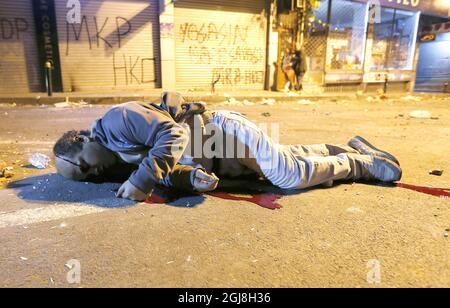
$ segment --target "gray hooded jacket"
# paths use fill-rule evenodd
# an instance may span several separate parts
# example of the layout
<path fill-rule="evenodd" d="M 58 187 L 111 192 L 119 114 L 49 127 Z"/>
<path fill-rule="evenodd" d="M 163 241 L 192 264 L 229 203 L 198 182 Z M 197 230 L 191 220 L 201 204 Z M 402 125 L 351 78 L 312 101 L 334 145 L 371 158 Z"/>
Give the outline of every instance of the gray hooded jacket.
<path fill-rule="evenodd" d="M 179 124 L 189 117 L 195 114 L 202 114 L 205 110 L 205 106 L 200 103 L 186 103 L 179 93 L 167 92 L 162 95 L 160 104 L 139 102 L 130 102 L 113 107 L 100 119 L 96 120 L 92 126 L 91 136 L 98 142 L 113 152 L 129 154 L 140 153 L 148 151 L 148 155 L 141 162 L 138 169 L 130 176 L 129 181 L 135 186 L 145 193 L 151 192 L 155 184 L 161 184 L 164 179 L 175 170 L 176 165 L 181 158 L 187 146 L 189 136 L 187 131 Z"/>

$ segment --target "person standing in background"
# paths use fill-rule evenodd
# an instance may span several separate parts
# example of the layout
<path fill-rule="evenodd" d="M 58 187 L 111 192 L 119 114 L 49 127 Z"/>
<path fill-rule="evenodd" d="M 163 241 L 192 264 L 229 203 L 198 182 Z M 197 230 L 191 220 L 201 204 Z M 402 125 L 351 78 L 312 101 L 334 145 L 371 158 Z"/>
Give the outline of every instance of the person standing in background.
<path fill-rule="evenodd" d="M 284 90 L 285 92 L 289 92 L 292 88 L 292 87 L 296 88 L 296 75 L 295 71 L 293 67 L 293 58 L 294 54 L 292 52 L 290 48 L 286 48 L 282 60 L 282 70 L 285 76 L 285 81 L 286 79 Z"/>
<path fill-rule="evenodd" d="M 293 69 L 295 72 L 295 90 L 300 91 L 303 89 L 302 83 L 302 79 L 307 69 L 306 57 L 304 51 L 301 49 L 297 49 L 294 54 L 293 59 L 292 57 Z"/>

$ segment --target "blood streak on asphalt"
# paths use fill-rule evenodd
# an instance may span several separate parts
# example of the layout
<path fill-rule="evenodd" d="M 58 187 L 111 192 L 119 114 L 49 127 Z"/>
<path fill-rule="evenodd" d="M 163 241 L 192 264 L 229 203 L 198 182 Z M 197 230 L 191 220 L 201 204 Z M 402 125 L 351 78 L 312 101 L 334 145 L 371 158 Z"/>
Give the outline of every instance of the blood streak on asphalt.
<path fill-rule="evenodd" d="M 256 194 L 249 197 L 217 191 L 215 192 L 211 192 L 206 194 L 214 197 L 227 200 L 249 202 L 257 205 L 264 208 L 274 210 L 283 208 L 277 201 L 281 199 L 284 195 L 270 193 L 266 193 Z M 433 188 L 400 183 L 396 183 L 396 187 L 410 190 L 417 192 L 434 196 L 446 199 L 450 199 L 450 189 L 440 188 Z M 174 201 L 179 198 L 174 198 L 164 197 L 157 194 L 154 194 L 145 202 L 151 204 L 163 204 L 168 203 Z"/>

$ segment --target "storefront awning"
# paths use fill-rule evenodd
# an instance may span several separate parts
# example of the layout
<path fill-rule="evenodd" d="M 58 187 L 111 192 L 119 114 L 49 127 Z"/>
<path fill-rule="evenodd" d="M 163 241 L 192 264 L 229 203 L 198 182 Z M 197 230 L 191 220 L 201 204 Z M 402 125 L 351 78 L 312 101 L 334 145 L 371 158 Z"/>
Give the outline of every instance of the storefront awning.
<path fill-rule="evenodd" d="M 425 14 L 438 16 L 445 17 L 450 17 L 450 0 L 354 0 L 358 2 L 368 3 L 369 1 L 373 4 L 378 4 L 384 7 L 388 7 L 407 10 L 414 11 L 420 11 Z"/>

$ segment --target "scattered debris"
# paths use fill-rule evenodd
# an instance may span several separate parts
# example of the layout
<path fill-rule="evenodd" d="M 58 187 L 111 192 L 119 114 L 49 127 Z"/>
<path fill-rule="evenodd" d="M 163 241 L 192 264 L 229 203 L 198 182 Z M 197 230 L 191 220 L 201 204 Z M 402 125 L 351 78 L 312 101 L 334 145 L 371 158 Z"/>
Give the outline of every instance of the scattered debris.
<path fill-rule="evenodd" d="M 236 99 L 231 97 L 232 98 L 228 98 L 227 101 L 222 104 L 223 105 L 229 105 L 233 106 L 242 105 L 243 103 Z"/>
<path fill-rule="evenodd" d="M 19 258 L 23 261 L 27 261 L 29 259 L 25 257 L 21 257 Z"/>
<path fill-rule="evenodd" d="M 364 211 L 356 207 L 351 207 L 347 209 L 346 212 L 354 214 L 360 214 L 364 213 Z"/>
<path fill-rule="evenodd" d="M 274 99 L 263 99 L 260 104 L 263 105 L 270 105 L 270 106 L 275 104 L 276 102 L 276 100 Z"/>
<path fill-rule="evenodd" d="M 61 108 L 76 107 L 84 107 L 90 105 L 82 99 L 82 100 L 77 103 L 75 102 L 71 102 L 67 96 L 65 102 L 56 103 L 53 105 L 57 108 Z"/>
<path fill-rule="evenodd" d="M 175 262 L 176 261 L 171 261 L 167 262 L 167 264 L 171 264 Z"/>
<path fill-rule="evenodd" d="M 431 119 L 432 115 L 431 112 L 424 110 L 418 110 L 410 113 L 409 116 L 410 118 L 421 119 Z"/>
<path fill-rule="evenodd" d="M 241 103 L 243 103 L 243 105 L 248 106 L 252 106 L 256 104 L 247 100 L 245 100 Z"/>
<path fill-rule="evenodd" d="M 430 175 L 441 176 L 442 176 L 444 172 L 445 171 L 441 169 L 437 169 L 435 170 L 430 170 L 429 173 Z"/>
<path fill-rule="evenodd" d="M 261 116 L 267 117 L 271 117 L 271 113 L 267 112 L 265 112 L 261 114 L 263 115 Z"/>
<path fill-rule="evenodd" d="M 64 108 L 71 107 L 69 106 L 73 103 L 69 101 L 69 97 L 66 97 L 66 98 L 65 102 L 56 103 L 53 105 L 57 108 Z"/>
<path fill-rule="evenodd" d="M 50 230 L 53 230 L 57 228 L 61 228 L 62 229 L 67 227 L 67 224 L 64 222 L 60 224 L 61 225 L 51 227 Z"/>
<path fill-rule="evenodd" d="M 420 102 L 421 100 L 421 98 L 420 97 L 408 95 L 409 96 L 405 96 L 401 98 L 402 100 L 413 101 Z"/>
<path fill-rule="evenodd" d="M 12 178 L 14 176 L 13 167 L 9 166 L 7 166 L 3 163 L 0 162 L 0 178 Z"/>
<path fill-rule="evenodd" d="M 192 257 L 190 256 L 187 257 L 187 262 L 191 262 L 192 261 Z"/>
<path fill-rule="evenodd" d="M 32 154 L 29 160 L 29 163 L 33 166 L 39 169 L 43 169 L 47 168 L 50 162 L 50 158 L 47 155 L 39 153 L 36 153 Z"/>
<path fill-rule="evenodd" d="M 10 178 L 14 177 L 14 173 L 13 172 L 9 170 L 5 170 L 3 174 L 4 178 Z"/>
<path fill-rule="evenodd" d="M 450 237 L 449 236 L 450 229 L 448 228 L 446 229 L 445 229 L 444 233 L 444 237 L 446 238 Z"/>
<path fill-rule="evenodd" d="M 75 106 L 77 106 L 81 107 L 89 105 L 89 104 L 82 99 L 82 100 L 77 103 L 75 103 Z"/>
<path fill-rule="evenodd" d="M 303 99 L 298 101 L 297 100 L 297 104 L 302 105 L 315 105 L 315 102 L 305 99 Z"/>
<path fill-rule="evenodd" d="M 366 99 L 367 102 L 375 102 L 386 101 L 393 102 L 384 94 L 378 94 L 378 95 L 374 97 L 372 96 L 368 96 Z"/>

